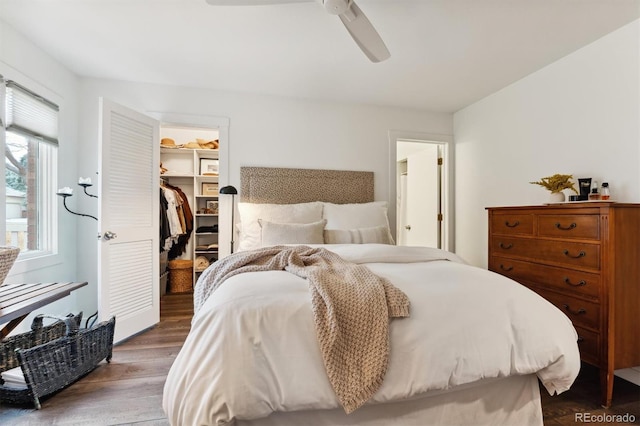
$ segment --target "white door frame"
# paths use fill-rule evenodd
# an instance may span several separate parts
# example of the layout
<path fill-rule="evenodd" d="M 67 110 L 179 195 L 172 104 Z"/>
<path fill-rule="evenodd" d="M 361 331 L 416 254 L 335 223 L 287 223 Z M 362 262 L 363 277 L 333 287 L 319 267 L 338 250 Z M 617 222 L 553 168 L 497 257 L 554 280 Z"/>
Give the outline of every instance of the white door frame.
<path fill-rule="evenodd" d="M 389 194 L 388 198 L 389 202 L 389 219 L 392 230 L 395 234 L 396 225 L 397 173 L 396 169 L 397 165 L 397 142 L 402 141 L 437 144 L 442 146 L 443 155 L 442 176 L 442 211 L 443 215 L 442 234 L 442 249 L 453 252 L 455 251 L 455 240 L 454 233 L 455 219 L 453 215 L 454 211 L 454 160 L 453 135 L 434 134 L 419 132 L 415 132 L 395 130 L 390 130 L 388 134 L 389 140 Z"/>

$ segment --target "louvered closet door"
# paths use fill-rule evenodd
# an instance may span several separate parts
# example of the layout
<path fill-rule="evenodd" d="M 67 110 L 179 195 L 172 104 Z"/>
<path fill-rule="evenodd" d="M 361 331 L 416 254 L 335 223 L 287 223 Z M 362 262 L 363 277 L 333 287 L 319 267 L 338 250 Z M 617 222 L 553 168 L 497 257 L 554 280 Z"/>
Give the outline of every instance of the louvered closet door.
<path fill-rule="evenodd" d="M 159 321 L 159 144 L 159 122 L 151 118 L 104 99 L 100 99 L 101 126 L 100 133 L 100 218 L 99 260 L 98 307 L 101 321 L 116 315 L 115 341 L 119 341 L 154 325 Z"/>

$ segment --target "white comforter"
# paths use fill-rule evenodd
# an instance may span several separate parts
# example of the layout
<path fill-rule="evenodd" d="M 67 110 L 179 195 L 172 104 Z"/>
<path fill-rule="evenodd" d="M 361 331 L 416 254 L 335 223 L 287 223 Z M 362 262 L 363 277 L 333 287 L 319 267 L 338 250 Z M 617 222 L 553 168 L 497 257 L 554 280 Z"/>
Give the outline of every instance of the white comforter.
<path fill-rule="evenodd" d="M 576 333 L 569 319 L 551 304 L 524 287 L 498 274 L 464 264 L 454 255 L 437 249 L 380 245 L 336 245 L 324 247 L 355 263 L 365 263 L 375 273 L 386 278 L 407 294 L 411 302 L 410 318 L 391 320 L 390 330 L 391 348 L 389 367 L 383 384 L 370 403 L 382 402 L 419 396 L 431 390 L 442 390 L 488 378 L 536 373 L 550 394 L 566 391 L 579 373 L 580 363 Z M 227 425 L 235 419 L 252 419 L 265 417 L 275 411 L 336 408 L 340 406 L 327 379 L 316 337 L 307 284 L 303 279 L 283 271 L 240 274 L 227 280 L 205 303 L 193 320 L 191 330 L 169 373 L 164 389 L 163 407 L 172 425 Z"/>

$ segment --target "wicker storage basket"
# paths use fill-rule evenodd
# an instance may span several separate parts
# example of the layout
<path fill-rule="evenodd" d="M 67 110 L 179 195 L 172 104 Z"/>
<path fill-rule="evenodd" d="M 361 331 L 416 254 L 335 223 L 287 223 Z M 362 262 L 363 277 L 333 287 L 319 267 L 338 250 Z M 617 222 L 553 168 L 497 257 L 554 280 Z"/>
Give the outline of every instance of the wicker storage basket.
<path fill-rule="evenodd" d="M 18 247 L 4 246 L 0 246 L 0 285 L 4 284 L 4 281 L 15 261 L 19 253 L 20 249 Z"/>
<path fill-rule="evenodd" d="M 5 355 L 4 364 L 0 366 L 0 372 L 19 365 L 25 378 L 27 388 L 17 388 L 6 386 L 0 378 L 0 401 L 21 404 L 33 403 L 37 409 L 41 408 L 39 398 L 57 391 L 71 384 L 94 369 L 102 359 L 111 360 L 115 325 L 115 317 L 87 329 L 78 329 L 81 315 L 43 327 L 34 318 L 33 331 L 8 338 L 0 342 L 1 352 Z M 35 344 L 39 338 L 52 339 L 41 344 Z"/>
<path fill-rule="evenodd" d="M 169 291 L 172 293 L 180 293 L 192 291 L 193 285 L 193 261 L 188 259 L 176 259 L 168 262 L 169 274 Z"/>
<path fill-rule="evenodd" d="M 43 326 L 43 315 L 38 315 L 33 320 L 31 327 L 31 331 L 24 333 L 10 336 L 0 340 L 0 373 L 20 365 L 17 356 L 16 350 L 21 349 L 26 349 L 49 342 L 64 336 L 66 332 L 66 325 L 64 321 L 58 320 L 46 326 Z M 76 315 L 69 314 L 67 320 L 72 319 L 78 328 L 81 324 L 83 313 L 81 312 Z M 0 377 L 0 384 L 3 382 Z"/>

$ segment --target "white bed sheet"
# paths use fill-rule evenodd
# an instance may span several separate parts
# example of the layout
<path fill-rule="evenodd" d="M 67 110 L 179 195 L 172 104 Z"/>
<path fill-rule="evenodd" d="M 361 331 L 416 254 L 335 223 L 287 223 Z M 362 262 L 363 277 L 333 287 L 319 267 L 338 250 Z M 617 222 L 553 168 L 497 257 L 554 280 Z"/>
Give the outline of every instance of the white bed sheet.
<path fill-rule="evenodd" d="M 489 379 L 536 374 L 550 393 L 566 391 L 574 381 L 580 366 L 576 333 L 569 319 L 560 311 L 533 292 L 503 276 L 458 262 L 457 256 L 435 249 L 378 245 L 325 246 L 352 262 L 366 264 L 375 273 L 387 278 L 408 295 L 411 302 L 410 318 L 393 320 L 390 326 L 391 353 L 386 378 L 371 403 L 385 403 L 423 397 L 430 392 L 448 390 Z M 163 407 L 173 425 L 202 424 L 227 425 L 234 421 L 266 418 L 273 413 L 307 410 L 334 410 L 340 407 L 326 376 L 316 338 L 307 285 L 303 279 L 283 271 L 240 274 L 226 281 L 207 301 L 194 317 L 191 331 L 168 376 L 164 391 Z"/>

